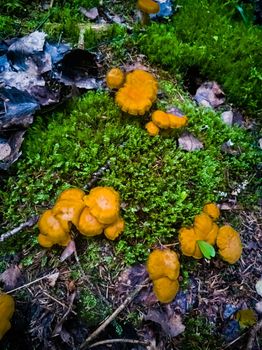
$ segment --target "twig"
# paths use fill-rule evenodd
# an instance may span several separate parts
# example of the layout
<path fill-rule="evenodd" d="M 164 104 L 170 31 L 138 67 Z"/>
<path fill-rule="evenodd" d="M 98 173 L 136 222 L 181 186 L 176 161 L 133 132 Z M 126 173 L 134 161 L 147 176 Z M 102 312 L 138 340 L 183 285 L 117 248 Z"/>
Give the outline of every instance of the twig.
<path fill-rule="evenodd" d="M 133 293 L 130 294 L 125 300 L 111 315 L 111 316 L 106 319 L 90 336 L 81 344 L 80 349 L 85 349 L 87 345 L 103 331 L 107 326 L 110 323 L 118 316 L 118 314 L 122 312 L 125 308 L 134 298 L 145 286 L 145 285 L 148 281 L 148 279 L 146 279 L 143 283 L 136 288 Z"/>
<path fill-rule="evenodd" d="M 256 325 L 252 327 L 250 334 L 250 335 L 246 348 L 246 350 L 252 350 L 256 335 L 262 328 L 262 318 Z"/>
<path fill-rule="evenodd" d="M 89 346 L 89 348 L 93 348 L 100 345 L 115 343 L 125 343 L 138 344 L 147 346 L 151 343 L 144 341 L 128 339 L 108 339 L 110 340 L 105 340 L 97 342 Z"/>
<path fill-rule="evenodd" d="M 244 337 L 247 333 L 248 332 L 246 332 L 242 334 L 238 337 L 225 346 L 222 350 L 225 350 L 229 348 L 230 346 L 231 348 L 231 345 L 235 344 L 237 341 Z"/>
<path fill-rule="evenodd" d="M 9 231 L 8 231 L 0 236 L 0 242 L 2 242 L 6 239 L 9 238 L 22 230 L 26 228 L 34 226 L 37 222 L 39 218 L 39 216 L 33 216 L 25 222 L 21 224 L 17 227 Z"/>
<path fill-rule="evenodd" d="M 104 172 L 110 168 L 110 161 L 108 160 L 105 164 L 105 165 L 100 168 L 95 172 L 93 173 L 91 178 L 90 180 L 84 187 L 85 190 L 88 190 L 93 187 L 94 184 L 100 180 L 100 178 L 104 173 Z"/>
<path fill-rule="evenodd" d="M 50 3 L 49 8 L 52 8 L 54 3 L 54 0 L 51 0 Z"/>
<path fill-rule="evenodd" d="M 61 302 L 57 299 L 48 293 L 43 290 L 42 289 L 42 293 L 48 297 L 49 298 L 53 300 L 64 308 L 68 308 L 70 307 Z M 74 315 L 78 315 L 77 314 L 75 311 L 71 310 L 71 314 L 72 312 Z"/>
<path fill-rule="evenodd" d="M 52 273 L 53 274 L 49 274 L 45 276 L 39 278 L 35 280 L 21 286 L 6 292 L 6 294 L 10 294 L 18 290 L 29 287 L 29 286 L 38 282 L 44 279 L 49 278 L 54 274 Z"/>

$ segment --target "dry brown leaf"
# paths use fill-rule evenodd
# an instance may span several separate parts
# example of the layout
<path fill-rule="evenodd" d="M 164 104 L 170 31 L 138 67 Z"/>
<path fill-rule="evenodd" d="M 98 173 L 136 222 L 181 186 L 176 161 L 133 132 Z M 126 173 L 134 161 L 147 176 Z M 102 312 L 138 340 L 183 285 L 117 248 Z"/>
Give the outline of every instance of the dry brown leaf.
<path fill-rule="evenodd" d="M 18 265 L 12 265 L 0 275 L 0 281 L 3 282 L 4 285 L 4 289 L 7 291 L 18 287 L 22 284 L 22 276 L 21 271 Z"/>
<path fill-rule="evenodd" d="M 66 247 L 61 255 L 60 260 L 62 262 L 66 260 L 68 258 L 73 254 L 76 252 L 76 248 L 75 243 L 73 240 L 71 240 Z"/>
<path fill-rule="evenodd" d="M 173 312 L 168 312 L 170 311 L 168 306 L 167 306 L 162 310 L 150 310 L 148 314 L 145 316 L 145 320 L 149 320 L 153 322 L 158 323 L 166 334 L 172 337 L 175 337 L 184 332 L 185 328 L 186 327 L 182 324 L 181 317 L 181 316 L 176 314 Z"/>
<path fill-rule="evenodd" d="M 54 273 L 50 275 L 46 278 L 50 287 L 54 287 L 59 276 L 59 272 L 55 272 L 57 273 Z"/>
<path fill-rule="evenodd" d="M 225 95 L 218 84 L 214 81 L 210 81 L 212 82 L 206 82 L 204 83 L 198 88 L 194 97 L 198 104 L 203 106 L 215 108 L 221 105 L 225 102 Z"/>
<path fill-rule="evenodd" d="M 185 132 L 178 138 L 179 148 L 188 151 L 193 151 L 203 149 L 203 144 L 195 137 L 190 133 L 189 132 Z"/>

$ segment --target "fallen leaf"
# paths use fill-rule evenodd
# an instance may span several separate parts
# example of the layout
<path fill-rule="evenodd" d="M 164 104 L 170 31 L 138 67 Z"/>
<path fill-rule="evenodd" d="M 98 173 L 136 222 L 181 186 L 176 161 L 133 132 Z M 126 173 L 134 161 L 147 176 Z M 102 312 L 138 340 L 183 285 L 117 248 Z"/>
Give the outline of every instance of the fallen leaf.
<path fill-rule="evenodd" d="M 3 282 L 4 286 L 4 288 L 6 291 L 11 290 L 18 287 L 22 284 L 22 276 L 20 268 L 16 265 L 12 265 L 0 275 L 0 281 Z"/>
<path fill-rule="evenodd" d="M 195 95 L 194 98 L 198 104 L 204 106 L 208 107 L 215 108 L 221 105 L 225 102 L 225 95 L 218 84 L 214 81 L 210 81 L 212 82 L 206 82 L 201 85 L 197 90 Z"/>
<path fill-rule="evenodd" d="M 239 323 L 240 327 L 241 329 L 252 326 L 256 323 L 257 319 L 256 313 L 251 309 L 246 309 L 242 310 L 239 310 L 236 314 L 236 318 Z"/>
<path fill-rule="evenodd" d="M 231 111 L 226 111 L 221 114 L 221 118 L 225 124 L 229 125 L 227 126 L 232 126 L 233 122 L 233 112 Z"/>
<path fill-rule="evenodd" d="M 188 151 L 193 151 L 203 149 L 203 144 L 196 138 L 191 134 L 187 132 L 185 132 L 178 138 L 179 148 Z"/>
<path fill-rule="evenodd" d="M 59 276 L 59 272 L 55 272 L 57 273 L 54 273 L 50 275 L 46 278 L 50 287 L 54 287 Z"/>
<path fill-rule="evenodd" d="M 153 322 L 158 323 L 166 334 L 172 337 L 175 337 L 184 332 L 185 328 L 186 327 L 182 324 L 181 317 L 181 316 L 169 311 L 168 307 L 167 306 L 162 310 L 150 310 L 148 314 L 145 316 L 145 320 L 149 320 Z"/>
<path fill-rule="evenodd" d="M 197 243 L 201 251 L 205 258 L 210 259 L 212 258 L 210 257 L 215 257 L 216 253 L 214 247 L 210 244 L 205 241 L 201 240 L 198 240 Z"/>
<path fill-rule="evenodd" d="M 89 9 L 91 10 L 87 10 L 83 7 L 80 7 L 79 10 L 83 15 L 89 19 L 93 20 L 97 18 L 99 16 L 98 9 L 96 7 Z"/>
<path fill-rule="evenodd" d="M 73 240 L 71 240 L 66 247 L 61 255 L 60 260 L 62 262 L 69 258 L 70 256 L 76 252 L 76 248 L 75 243 Z"/>
<path fill-rule="evenodd" d="M 185 113 L 181 112 L 183 111 L 178 108 L 173 106 L 174 107 L 169 107 L 171 108 L 167 109 L 167 113 L 175 115 L 180 117 L 185 116 Z"/>
<path fill-rule="evenodd" d="M 256 291 L 261 297 L 262 295 L 262 278 L 260 278 L 256 283 L 255 289 L 256 287 Z"/>
<path fill-rule="evenodd" d="M 255 307 L 256 311 L 260 314 L 262 314 L 262 301 L 261 301 L 257 303 L 256 303 Z"/>

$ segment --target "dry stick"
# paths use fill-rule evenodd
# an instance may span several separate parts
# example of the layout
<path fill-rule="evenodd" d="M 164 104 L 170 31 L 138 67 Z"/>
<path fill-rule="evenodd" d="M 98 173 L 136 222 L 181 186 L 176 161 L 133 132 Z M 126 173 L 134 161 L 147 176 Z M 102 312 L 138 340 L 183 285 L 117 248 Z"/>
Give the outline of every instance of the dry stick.
<path fill-rule="evenodd" d="M 111 316 L 106 319 L 87 339 L 81 344 L 80 349 L 85 349 L 87 345 L 103 331 L 107 326 L 110 323 L 117 317 L 119 313 L 121 313 L 124 309 L 133 299 L 145 286 L 145 285 L 148 281 L 148 279 L 146 279 L 143 283 L 136 288 L 133 293 L 131 293 L 119 307 L 115 310 Z"/>
<path fill-rule="evenodd" d="M 250 333 L 250 335 L 247 345 L 246 350 L 252 350 L 256 335 L 262 328 L 262 318 L 252 329 Z"/>
<path fill-rule="evenodd" d="M 6 239 L 14 235 L 24 229 L 30 227 L 34 226 L 37 222 L 39 218 L 39 216 L 33 216 L 25 222 L 21 224 L 17 227 L 9 231 L 8 231 L 0 236 L 0 242 L 2 242 Z"/>
<path fill-rule="evenodd" d="M 35 280 L 21 286 L 6 292 L 6 294 L 10 294 L 18 290 L 29 287 L 29 286 L 38 282 L 46 278 L 47 278 L 51 277 L 54 273 L 50 274 L 49 274 L 45 276 L 39 278 Z"/>
<path fill-rule="evenodd" d="M 125 343 L 138 344 L 147 346 L 151 343 L 144 341 L 128 339 L 121 339 L 117 338 L 119 339 L 112 339 L 101 341 L 100 341 L 89 346 L 89 348 L 93 348 L 100 345 L 115 343 Z"/>

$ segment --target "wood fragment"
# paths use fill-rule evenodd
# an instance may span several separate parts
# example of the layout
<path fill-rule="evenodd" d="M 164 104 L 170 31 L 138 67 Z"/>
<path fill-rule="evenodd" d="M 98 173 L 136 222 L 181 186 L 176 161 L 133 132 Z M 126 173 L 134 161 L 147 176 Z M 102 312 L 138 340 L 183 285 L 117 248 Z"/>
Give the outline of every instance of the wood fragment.
<path fill-rule="evenodd" d="M 17 233 L 21 231 L 26 228 L 28 228 L 34 226 L 37 222 L 39 218 L 37 215 L 32 217 L 25 222 L 21 224 L 17 227 L 9 231 L 8 231 L 0 236 L 0 242 L 2 242 L 7 239 L 13 236 Z"/>
<path fill-rule="evenodd" d="M 129 295 L 125 300 L 111 315 L 111 316 L 106 319 L 89 337 L 81 344 L 80 348 L 81 350 L 86 349 L 86 348 L 90 342 L 94 339 L 118 316 L 118 314 L 122 312 L 125 308 L 134 298 L 145 286 L 148 282 L 149 280 L 148 278 L 134 290 L 134 292 Z"/>

